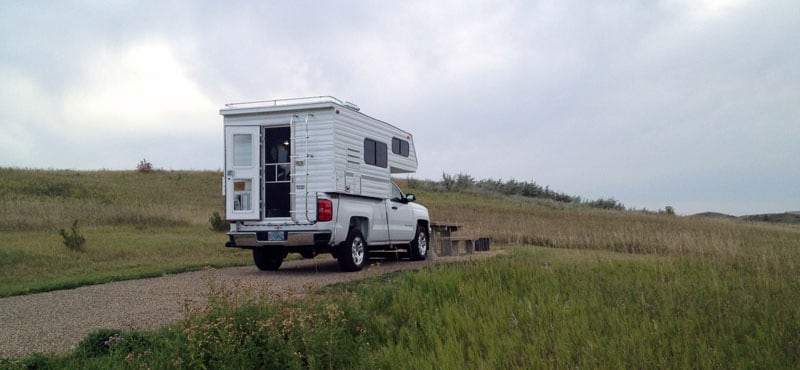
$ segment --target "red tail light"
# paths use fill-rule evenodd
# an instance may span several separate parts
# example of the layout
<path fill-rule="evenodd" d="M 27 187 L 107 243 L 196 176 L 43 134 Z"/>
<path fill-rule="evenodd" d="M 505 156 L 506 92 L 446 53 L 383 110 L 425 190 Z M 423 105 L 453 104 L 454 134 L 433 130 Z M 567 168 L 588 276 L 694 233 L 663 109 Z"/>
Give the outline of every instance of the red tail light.
<path fill-rule="evenodd" d="M 317 217 L 318 221 L 331 221 L 333 213 L 332 204 L 332 200 L 323 199 L 319 199 L 317 203 L 318 207 L 318 213 Z"/>

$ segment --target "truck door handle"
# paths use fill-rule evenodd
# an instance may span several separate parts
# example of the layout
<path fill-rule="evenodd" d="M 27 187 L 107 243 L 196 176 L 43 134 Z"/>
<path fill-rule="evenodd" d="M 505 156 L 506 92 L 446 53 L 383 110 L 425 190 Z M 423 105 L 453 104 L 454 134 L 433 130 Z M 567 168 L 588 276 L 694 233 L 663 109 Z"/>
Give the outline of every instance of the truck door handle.
<path fill-rule="evenodd" d="M 397 210 L 399 208 L 396 206 L 392 206 L 393 211 L 394 210 Z"/>

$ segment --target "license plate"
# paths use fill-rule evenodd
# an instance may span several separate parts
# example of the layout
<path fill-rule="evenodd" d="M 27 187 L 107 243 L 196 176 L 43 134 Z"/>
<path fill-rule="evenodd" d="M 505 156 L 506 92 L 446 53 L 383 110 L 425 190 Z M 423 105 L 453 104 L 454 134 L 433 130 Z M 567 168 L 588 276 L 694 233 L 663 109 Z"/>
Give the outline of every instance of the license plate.
<path fill-rule="evenodd" d="M 283 241 L 286 239 L 285 232 L 279 231 L 274 232 L 270 231 L 272 232 L 268 232 L 267 237 L 268 235 L 268 241 Z"/>

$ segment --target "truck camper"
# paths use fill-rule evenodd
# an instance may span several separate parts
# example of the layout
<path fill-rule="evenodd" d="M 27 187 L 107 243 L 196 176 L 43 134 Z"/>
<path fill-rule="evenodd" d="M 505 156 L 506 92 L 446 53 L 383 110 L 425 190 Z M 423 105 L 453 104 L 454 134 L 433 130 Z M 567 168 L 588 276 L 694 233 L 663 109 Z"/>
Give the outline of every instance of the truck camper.
<path fill-rule="evenodd" d="M 227 220 L 230 224 L 228 247 L 252 249 L 255 265 L 262 270 L 277 270 L 288 253 L 298 253 L 309 259 L 321 253 L 330 253 L 337 258 L 342 271 L 356 271 L 364 268 L 371 250 L 405 250 L 411 260 L 421 260 L 427 258 L 430 232 L 429 210 L 415 202 L 414 194 L 404 194 L 391 179 L 391 175 L 416 172 L 417 160 L 412 134 L 362 113 L 357 105 L 328 96 L 314 97 L 227 104 L 219 113 L 223 116 L 225 145 L 225 164 L 223 176 Z"/>

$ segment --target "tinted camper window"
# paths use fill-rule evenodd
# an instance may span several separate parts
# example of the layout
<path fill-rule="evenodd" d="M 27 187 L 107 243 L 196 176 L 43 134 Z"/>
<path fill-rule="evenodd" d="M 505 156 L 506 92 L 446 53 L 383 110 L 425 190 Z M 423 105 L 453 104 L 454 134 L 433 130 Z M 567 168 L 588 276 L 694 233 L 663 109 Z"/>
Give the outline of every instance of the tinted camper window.
<path fill-rule="evenodd" d="M 388 167 L 388 146 L 384 143 L 380 142 L 370 139 L 365 139 L 364 144 L 364 160 L 366 164 L 384 168 Z"/>
<path fill-rule="evenodd" d="M 392 138 L 392 152 L 405 157 L 409 157 L 409 142 L 398 138 Z"/>

